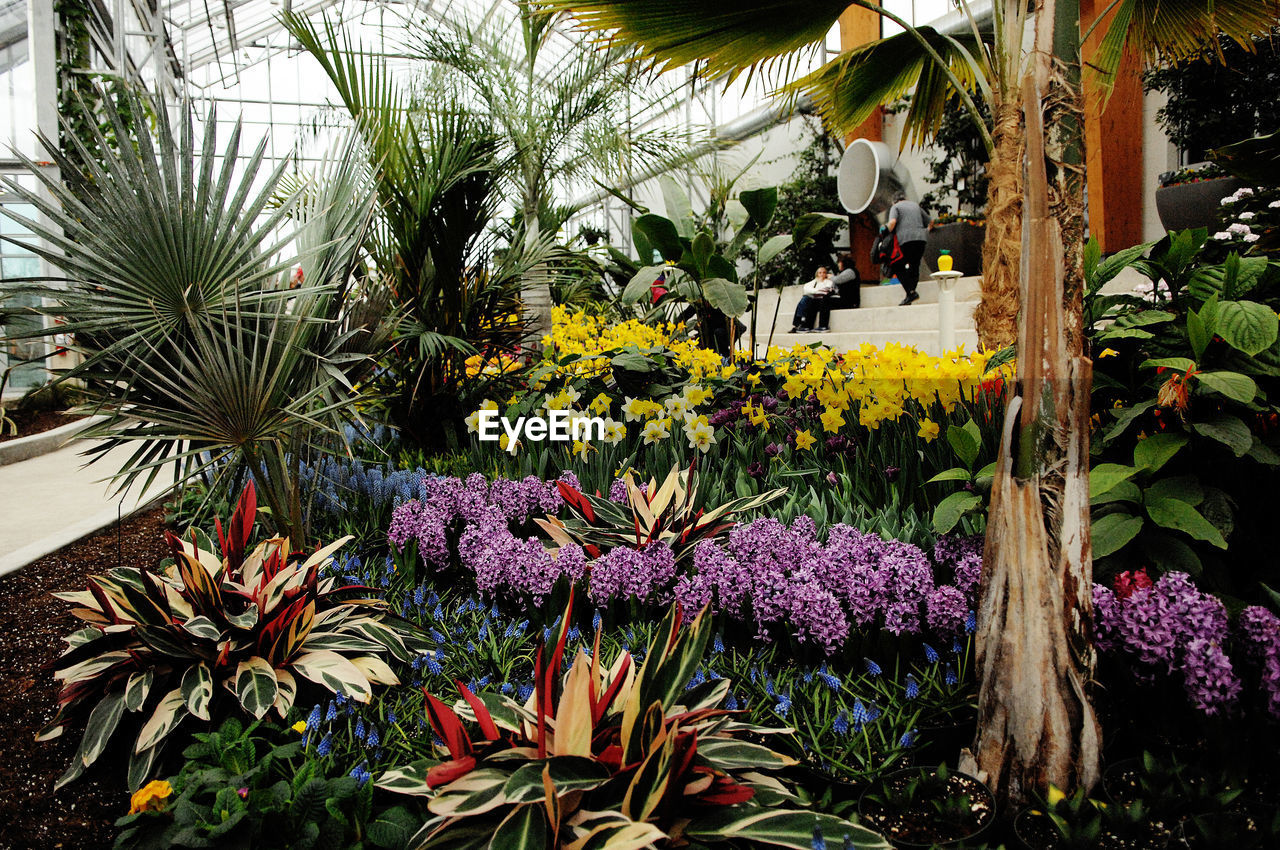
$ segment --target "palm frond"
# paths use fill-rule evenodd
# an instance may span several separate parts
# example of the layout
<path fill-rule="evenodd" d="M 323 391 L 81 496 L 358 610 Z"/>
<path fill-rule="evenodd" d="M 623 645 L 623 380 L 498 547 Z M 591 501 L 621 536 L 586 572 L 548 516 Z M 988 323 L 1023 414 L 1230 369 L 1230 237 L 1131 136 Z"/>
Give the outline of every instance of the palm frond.
<path fill-rule="evenodd" d="M 1280 2 L 1275 0 L 1117 0 L 1109 6 L 1111 17 L 1107 20 L 1104 13 L 1085 33 L 1086 40 L 1091 38 L 1097 26 L 1105 27 L 1098 48 L 1089 65 L 1089 72 L 1103 97 L 1108 97 L 1124 55 L 1131 49 L 1149 63 L 1171 63 L 1216 49 L 1219 33 L 1235 41 L 1248 50 L 1254 49 L 1253 39 L 1270 31 L 1280 20 Z"/>
<path fill-rule="evenodd" d="M 789 55 L 821 42 L 849 4 L 848 0 L 548 0 L 543 5 L 553 10 L 568 12 L 588 28 L 609 33 L 612 40 L 639 47 L 639 55 L 664 70 L 705 61 L 705 71 L 711 76 L 726 75 L 731 79 L 747 69 L 782 63 L 784 75 L 790 71 Z"/>
<path fill-rule="evenodd" d="M 944 110 L 955 92 L 952 77 L 960 81 L 966 91 L 990 103 L 991 89 L 985 48 L 970 36 L 949 36 L 929 27 L 918 27 L 915 33 L 903 32 L 846 52 L 816 71 L 787 86 L 788 91 L 810 95 L 819 111 L 831 126 L 846 130 L 856 127 L 872 115 L 879 106 L 912 95 L 902 142 L 921 146 L 929 140 L 941 124 Z M 937 63 L 935 55 L 944 61 L 945 69 Z"/>

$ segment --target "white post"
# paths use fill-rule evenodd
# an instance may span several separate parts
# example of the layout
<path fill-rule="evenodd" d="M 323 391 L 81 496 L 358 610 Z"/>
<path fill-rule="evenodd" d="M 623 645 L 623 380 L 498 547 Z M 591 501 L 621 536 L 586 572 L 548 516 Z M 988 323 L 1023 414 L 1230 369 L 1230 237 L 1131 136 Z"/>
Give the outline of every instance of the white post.
<path fill-rule="evenodd" d="M 956 347 L 955 334 L 955 282 L 961 275 L 960 271 L 935 272 L 930 276 L 939 283 L 938 313 L 939 317 L 939 354 L 942 355 Z"/>

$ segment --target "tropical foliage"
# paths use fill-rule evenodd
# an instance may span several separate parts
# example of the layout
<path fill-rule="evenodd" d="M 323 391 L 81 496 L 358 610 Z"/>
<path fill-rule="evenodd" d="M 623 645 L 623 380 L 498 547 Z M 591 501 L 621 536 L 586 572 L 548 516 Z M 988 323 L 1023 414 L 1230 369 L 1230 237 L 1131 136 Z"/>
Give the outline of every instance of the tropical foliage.
<path fill-rule="evenodd" d="M 129 788 L 137 789 L 154 773 L 167 739 L 188 718 L 206 721 L 238 711 L 258 720 L 271 711 L 287 717 L 305 680 L 360 701 L 368 701 L 375 684 L 392 685 L 399 681 L 382 657 L 387 654 L 407 660 L 416 645 L 414 631 L 393 620 L 367 587 L 347 586 L 319 574 L 345 539 L 302 558 L 292 553 L 288 539 L 271 538 L 248 550 L 257 509 L 252 483 L 246 487 L 225 534 L 218 523 L 219 554 L 196 533 L 190 541 L 167 535 L 174 557 L 160 572 L 122 566 L 90 579 L 87 590 L 55 594 L 78 607 L 72 611 L 86 626 L 68 637 L 68 648 L 55 663 L 55 677 L 63 683 L 58 714 L 39 736 L 45 740 L 61 735 L 72 715 L 90 708 L 86 730 L 76 757 L 59 784 L 71 782 L 103 755 L 115 739 L 127 739 Z M 136 724 L 136 736 L 125 731 Z"/>
<path fill-rule="evenodd" d="M 427 693 L 427 713 L 447 758 L 422 760 L 379 776 L 377 786 L 400 793 L 427 795 L 432 817 L 412 844 L 424 848 L 487 840 L 508 847 L 567 847 L 594 841 L 642 846 L 681 837 L 714 846 L 741 840 L 806 850 L 816 836 L 871 847 L 889 846 L 870 831 L 835 817 L 805 810 L 797 793 L 772 775 L 794 761 L 746 738 L 775 731 L 738 722 L 720 706 L 730 686 L 726 679 L 684 689 L 699 664 L 711 635 L 704 614 L 682 629 L 683 614 L 675 607 L 662 621 L 638 670 L 629 653 L 622 653 L 607 668 L 599 653 L 599 634 L 592 655 L 580 650 L 562 678 L 563 653 L 569 626 L 566 616 L 554 641 L 537 652 L 534 692 L 523 705 L 507 697 L 482 698 L 459 682 L 462 699 L 454 709 Z M 477 731 L 474 740 L 460 715 L 472 720 Z"/>

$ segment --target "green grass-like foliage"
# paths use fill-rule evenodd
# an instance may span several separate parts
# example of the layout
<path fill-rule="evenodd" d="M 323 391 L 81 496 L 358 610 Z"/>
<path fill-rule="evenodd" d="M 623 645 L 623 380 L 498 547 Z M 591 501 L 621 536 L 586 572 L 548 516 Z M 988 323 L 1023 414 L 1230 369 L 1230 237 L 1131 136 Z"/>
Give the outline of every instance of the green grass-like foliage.
<path fill-rule="evenodd" d="M 834 844 L 847 840 L 859 847 L 888 848 L 876 834 L 836 817 L 807 810 L 794 788 L 774 774 L 796 761 L 756 741 L 780 731 L 741 723 L 720 706 L 731 684 L 724 679 L 684 688 L 702 659 L 711 631 L 705 610 L 682 628 L 683 611 L 675 605 L 659 626 L 640 669 L 624 651 L 606 668 L 600 656 L 599 632 L 591 655 L 581 650 L 561 677 L 569 617 L 563 617 L 556 641 L 539 649 L 535 662 L 535 691 L 524 705 L 499 694 L 475 695 L 459 681 L 462 698 L 452 708 L 427 692 L 425 711 L 443 745 L 440 759 L 422 759 L 383 774 L 375 784 L 386 790 L 428 797 L 427 808 L 433 815 L 409 845 L 418 848 L 490 846 L 507 848 L 642 847 L 682 839 L 709 846 L 743 842 L 809 850 L 818 832 Z M 474 722 L 475 736 L 463 722 Z"/>
<path fill-rule="evenodd" d="M 71 782 L 102 755 L 114 737 L 130 737 L 129 788 L 138 788 L 151 775 L 167 739 L 188 716 L 204 721 L 240 712 L 257 719 L 274 709 L 282 718 L 290 711 L 302 679 L 365 703 L 374 685 L 400 682 L 382 657 L 387 653 L 406 661 L 419 649 L 411 630 L 388 617 L 384 601 L 368 598 L 372 591 L 362 586 L 340 586 L 336 578 L 321 578 L 321 571 L 346 538 L 307 555 L 292 553 L 287 538 L 272 538 L 247 551 L 257 505 L 252 483 L 245 489 L 225 535 L 217 523 L 221 555 L 196 531 L 189 542 L 167 533 L 174 556 L 157 572 L 124 566 L 90 578 L 87 590 L 54 594 L 77 606 L 72 613 L 88 625 L 67 637 L 69 647 L 54 664 L 55 677 L 63 682 L 57 716 L 38 736 L 42 740 L 61 735 L 72 714 L 92 705 L 79 751 L 58 786 Z"/>

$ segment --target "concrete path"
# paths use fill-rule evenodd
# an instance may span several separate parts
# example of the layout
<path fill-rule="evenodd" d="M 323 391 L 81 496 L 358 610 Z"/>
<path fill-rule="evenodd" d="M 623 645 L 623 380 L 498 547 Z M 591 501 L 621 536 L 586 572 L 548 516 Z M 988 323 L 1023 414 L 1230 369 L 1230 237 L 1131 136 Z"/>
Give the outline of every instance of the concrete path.
<path fill-rule="evenodd" d="M 89 443 L 73 440 L 70 445 L 48 454 L 0 467 L 0 575 L 7 574 L 82 537 L 114 523 L 118 515 L 127 516 L 156 499 L 167 489 L 168 477 L 163 469 L 146 494 L 137 485 L 123 496 L 112 496 L 108 476 L 117 470 L 133 449 L 128 446 L 115 450 L 87 468 L 80 453 Z"/>

